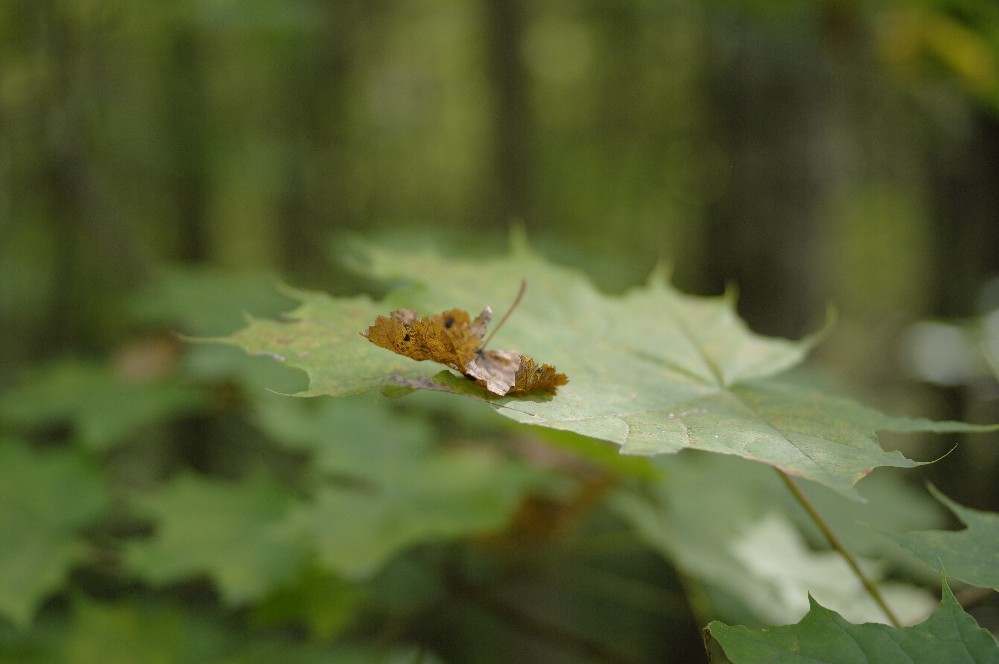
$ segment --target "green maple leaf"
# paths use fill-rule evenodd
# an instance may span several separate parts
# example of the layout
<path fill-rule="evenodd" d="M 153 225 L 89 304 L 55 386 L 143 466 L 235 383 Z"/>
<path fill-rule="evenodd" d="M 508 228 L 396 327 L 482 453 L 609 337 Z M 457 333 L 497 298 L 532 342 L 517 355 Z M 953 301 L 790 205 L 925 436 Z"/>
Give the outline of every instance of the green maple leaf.
<path fill-rule="evenodd" d="M 274 588 L 291 580 L 303 567 L 308 552 L 299 534 L 287 519 L 292 500 L 290 492 L 274 482 L 261 477 L 252 477 L 236 482 L 213 481 L 190 475 L 184 475 L 172 480 L 159 494 L 146 498 L 144 507 L 153 517 L 157 529 L 152 539 L 130 543 L 125 552 L 126 565 L 134 572 L 154 583 L 164 584 L 203 574 L 212 577 L 226 602 L 237 605 L 259 598 Z"/>
<path fill-rule="evenodd" d="M 796 341 L 764 337 L 751 332 L 735 313 L 733 296 L 695 297 L 678 292 L 657 271 L 645 286 L 616 297 L 599 294 L 582 274 L 546 262 L 519 241 L 509 256 L 476 262 L 445 259 L 432 253 L 406 253 L 361 246 L 361 270 L 387 283 L 409 280 L 377 303 L 365 296 L 335 298 L 316 293 L 294 293 L 301 304 L 282 321 L 252 320 L 246 328 L 220 341 L 238 345 L 255 354 L 266 354 L 307 372 L 310 386 L 298 396 L 345 395 L 382 387 L 389 376 L 402 383 L 436 387 L 485 400 L 499 413 L 520 422 L 570 431 L 619 444 L 625 454 L 657 455 L 693 448 L 764 462 L 793 475 L 809 478 L 853 497 L 853 485 L 874 468 L 882 466 L 912 467 L 919 463 L 880 448 L 875 431 L 969 431 L 982 429 L 959 423 L 892 417 L 843 399 L 767 379 L 801 362 L 818 336 Z M 571 381 L 554 394 L 541 393 L 498 397 L 430 362 L 417 362 L 375 346 L 359 334 L 380 314 L 404 307 L 430 315 L 456 306 L 476 313 L 486 304 L 501 312 L 514 294 L 522 277 L 529 285 L 525 298 L 491 345 L 517 351 L 558 367 Z"/>
<path fill-rule="evenodd" d="M 990 587 L 999 591 L 999 514 L 967 508 L 951 500 L 931 486 L 929 491 L 942 503 L 956 515 L 967 528 L 959 531 L 943 531 L 937 530 L 919 531 L 900 534 L 883 531 L 929 566 L 937 570 L 942 563 L 948 574 L 965 582 L 980 587 Z"/>
<path fill-rule="evenodd" d="M 775 664 L 809 662 L 832 664 L 866 664 L 870 662 L 881 664 L 994 664 L 999 662 L 999 645 L 989 632 L 979 627 L 973 618 L 963 611 L 944 580 L 941 605 L 926 621 L 912 627 L 898 628 L 872 623 L 854 625 L 811 599 L 809 612 L 798 624 L 766 628 L 757 632 L 741 626 L 731 626 L 715 621 L 708 626 L 707 633 L 720 643 L 732 664 Z"/>
<path fill-rule="evenodd" d="M 31 453 L 23 446 L 9 440 L 0 440 L 0 534 L 0 570 L 0 613 L 23 629 L 29 625 L 37 605 L 51 592 L 62 585 L 70 568 L 85 559 L 89 550 L 78 532 L 97 518 L 109 502 L 99 473 L 79 455 L 67 452 L 43 454 Z"/>

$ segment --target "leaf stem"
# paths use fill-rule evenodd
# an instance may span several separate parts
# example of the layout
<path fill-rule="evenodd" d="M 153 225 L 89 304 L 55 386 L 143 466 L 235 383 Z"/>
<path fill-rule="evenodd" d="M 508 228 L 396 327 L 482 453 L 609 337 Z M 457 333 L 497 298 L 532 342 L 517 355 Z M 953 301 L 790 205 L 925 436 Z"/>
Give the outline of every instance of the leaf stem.
<path fill-rule="evenodd" d="M 775 470 L 795 498 L 827 539 L 834 550 L 838 552 L 861 582 L 867 592 L 884 613 L 892 625 L 897 628 L 901 627 L 901 623 L 887 604 L 877 587 L 862 571 L 857 561 L 845 547 L 843 543 L 797 484 L 789 475 L 779 469 L 775 468 Z"/>
<path fill-rule="evenodd" d="M 522 279 L 518 292 L 513 302 L 506 312 L 487 337 L 483 342 L 480 349 L 486 347 L 496 333 L 503 325 L 519 304 L 526 290 L 527 284 L 526 279 Z"/>

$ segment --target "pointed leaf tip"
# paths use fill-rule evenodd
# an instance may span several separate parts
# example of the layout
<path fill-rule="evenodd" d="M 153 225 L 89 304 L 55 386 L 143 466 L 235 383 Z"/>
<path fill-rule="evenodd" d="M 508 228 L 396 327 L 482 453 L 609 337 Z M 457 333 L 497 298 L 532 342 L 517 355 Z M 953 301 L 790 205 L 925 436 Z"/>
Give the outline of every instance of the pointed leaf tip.
<path fill-rule="evenodd" d="M 651 289 L 662 289 L 670 286 L 672 280 L 673 270 L 673 263 L 660 258 L 653 267 L 648 276 L 646 282 L 647 287 Z"/>

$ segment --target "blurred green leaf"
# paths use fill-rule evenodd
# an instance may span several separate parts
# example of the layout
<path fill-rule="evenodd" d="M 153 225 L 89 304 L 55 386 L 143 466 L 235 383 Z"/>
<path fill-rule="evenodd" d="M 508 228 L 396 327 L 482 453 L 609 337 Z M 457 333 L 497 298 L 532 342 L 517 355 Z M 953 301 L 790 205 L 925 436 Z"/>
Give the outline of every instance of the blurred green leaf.
<path fill-rule="evenodd" d="M 742 524 L 737 535 L 725 544 L 725 550 L 732 556 L 734 567 L 744 578 L 751 579 L 758 585 L 754 592 L 746 593 L 749 583 L 734 584 L 725 590 L 740 594 L 758 617 L 780 615 L 775 622 L 785 622 L 798 619 L 807 611 L 806 593 L 852 622 L 886 622 L 887 617 L 855 576 L 839 553 L 828 550 L 816 551 L 809 548 L 790 520 L 777 513 L 770 513 L 755 522 Z M 916 622 L 932 611 L 937 602 L 924 590 L 908 585 L 883 581 L 883 564 L 860 558 L 859 563 L 868 579 L 876 583 L 884 600 L 903 624 Z"/>
<path fill-rule="evenodd" d="M 539 471 L 512 462 L 484 448 L 463 448 L 433 455 L 422 455 L 402 448 L 399 461 L 386 468 L 377 481 L 351 489 L 327 487 L 318 492 L 314 503 L 302 509 L 299 517 L 315 541 L 320 563 L 352 579 L 368 577 L 379 569 L 393 554 L 416 543 L 436 539 L 446 539 L 498 530 L 505 524 L 521 496 L 543 476 Z"/>
<path fill-rule="evenodd" d="M 133 316 L 138 322 L 177 327 L 184 333 L 205 335 L 226 333 L 242 325 L 246 312 L 254 312 L 259 315 L 277 315 L 293 302 L 275 289 L 279 279 L 268 274 L 226 271 L 219 269 L 180 267 L 161 267 L 156 278 L 132 297 L 130 303 Z"/>
<path fill-rule="evenodd" d="M 302 389 L 306 385 L 305 378 L 301 372 L 261 357 L 251 357 L 235 348 L 212 348 L 204 346 L 193 346 L 183 355 L 184 373 L 193 381 L 203 384 L 222 384 L 231 383 L 239 386 L 247 397 L 255 400 L 279 394 L 293 393 Z"/>
<path fill-rule="evenodd" d="M 15 626 L 12 622 L 0 619 L 0 664 L 46 664 L 59 660 L 59 654 L 65 641 L 65 620 L 47 620 L 43 617 L 39 617 L 32 624 L 29 631 Z"/>
<path fill-rule="evenodd" d="M 74 618 L 63 642 L 63 661 L 67 664 L 86 664 L 97 661 L 109 664 L 133 664 L 137 662 L 170 664 L 183 661 L 201 661 L 218 649 L 222 635 L 211 621 L 194 621 L 189 619 L 181 607 L 139 601 L 112 603 L 78 599 L 73 602 Z"/>
<path fill-rule="evenodd" d="M 81 454 L 70 452 L 34 453 L 15 441 L 0 439 L 0 534 L 0 612 L 22 628 L 28 626 L 37 607 L 44 598 L 63 584 L 71 567 L 85 559 L 89 550 L 79 531 L 94 522 L 109 504 L 101 475 Z"/>
<path fill-rule="evenodd" d="M 73 619 L 56 645 L 44 649 L 44 659 L 30 660 L 42 662 L 60 661 L 69 664 L 90 664 L 94 662 L 113 664 L 172 664 L 180 662 L 223 664 L 271 663 L 304 664 L 350 663 L 365 664 L 409 664 L 416 661 L 415 651 L 409 649 L 309 640 L 245 630 L 189 607 L 148 600 L 101 602 L 83 598 L 73 600 Z M 436 658 L 428 656 L 425 662 L 439 662 Z"/>
<path fill-rule="evenodd" d="M 234 655 L 212 660 L 220 664 L 271 664 L 275 662 L 288 664 L 441 664 L 441 660 L 432 654 L 413 647 L 382 647 L 368 643 L 335 643 L 331 645 L 314 642 L 304 644 L 289 640 L 274 639 L 267 641 L 261 639 L 248 641 L 246 645 Z"/>
<path fill-rule="evenodd" d="M 252 611 L 253 621 L 259 625 L 305 625 L 316 639 L 326 641 L 343 629 L 358 610 L 363 594 L 359 588 L 328 572 L 310 569 L 292 584 L 279 589 L 255 605 Z"/>
<path fill-rule="evenodd" d="M 652 549 L 658 551 L 685 573 L 702 581 L 705 585 L 723 588 L 727 594 L 737 597 L 754 612 L 762 608 L 767 610 L 765 581 L 749 574 L 737 564 L 729 545 L 741 531 L 773 510 L 779 502 L 775 495 L 779 488 L 772 472 L 763 466 L 748 465 L 735 458 L 684 452 L 660 462 L 664 477 L 641 493 L 620 488 L 609 496 L 609 506 L 624 518 Z"/>
<path fill-rule="evenodd" d="M 227 604 L 238 605 L 257 599 L 294 578 L 302 569 L 307 553 L 304 541 L 287 519 L 292 501 L 292 493 L 260 475 L 233 482 L 215 481 L 191 475 L 183 475 L 174 479 L 155 496 L 148 497 L 142 502 L 156 524 L 155 534 L 149 540 L 130 542 L 125 549 L 126 566 L 144 579 L 157 584 L 177 582 L 193 576 L 204 575 L 211 577 Z"/>
<path fill-rule="evenodd" d="M 853 496 L 853 484 L 878 466 L 914 467 L 918 463 L 879 448 L 875 431 L 975 431 L 983 429 L 959 423 L 890 417 L 846 400 L 764 379 L 799 363 L 817 338 L 797 342 L 754 335 L 735 314 L 732 297 L 708 298 L 683 295 L 655 273 L 647 286 L 614 298 L 599 294 L 581 274 L 548 263 L 517 240 L 509 257 L 474 262 L 446 259 L 431 253 L 406 253 L 361 246 L 357 263 L 369 274 L 384 281 L 409 279 L 378 304 L 366 297 L 332 298 L 318 293 L 298 293 L 301 305 L 283 322 L 252 320 L 247 328 L 223 340 L 307 371 L 310 383 L 300 396 L 353 394 L 379 387 L 389 375 L 410 379 L 433 375 L 446 389 L 487 401 L 501 414 L 521 422 L 570 431 L 620 444 L 625 454 L 670 454 L 689 447 L 761 461 Z M 417 362 L 374 346 L 359 334 L 379 315 L 400 307 L 431 314 L 456 306 L 476 312 L 488 304 L 499 309 L 513 297 L 521 277 L 529 282 L 528 292 L 495 343 L 557 365 L 571 380 L 554 395 L 541 393 L 498 398 L 429 362 Z"/>
<path fill-rule="evenodd" d="M 999 589 L 999 514 L 967 508 L 950 499 L 930 485 L 930 492 L 954 514 L 968 528 L 958 531 L 944 531 L 938 530 L 901 533 L 887 532 L 889 536 L 910 551 L 931 568 L 939 570 L 941 563 L 948 575 L 975 586 Z"/>
<path fill-rule="evenodd" d="M 736 614 L 741 621 L 747 615 L 764 622 L 785 622 L 799 619 L 808 608 L 804 598 L 808 592 L 851 619 L 882 620 L 882 612 L 871 604 L 840 557 L 826 550 L 809 550 L 787 516 L 799 510 L 773 472 L 761 465 L 748 466 L 735 458 L 686 452 L 661 462 L 665 477 L 641 493 L 618 489 L 609 499 L 609 505 L 633 526 L 640 537 L 687 573 L 708 587 L 717 606 L 711 606 L 714 617 L 729 617 L 736 605 L 742 610 Z M 855 519 L 900 520 L 904 523 L 933 523 L 925 516 L 917 521 L 904 503 L 908 495 L 903 489 L 895 500 L 884 498 L 883 479 L 878 478 L 861 486 L 868 503 L 855 502 L 820 486 L 810 493 L 824 494 L 821 504 L 850 549 L 877 556 L 882 565 L 868 565 L 869 576 L 877 578 L 884 567 L 883 548 L 895 546 L 882 540 L 880 548 L 870 543 L 871 531 L 849 522 Z M 917 619 L 927 600 L 914 589 L 895 585 L 881 587 L 892 607 L 904 619 Z"/>
<path fill-rule="evenodd" d="M 371 393 L 339 399 L 302 400 L 279 397 L 258 400 L 256 418 L 262 429 L 280 446 L 310 453 L 315 469 L 323 473 L 368 480 L 376 483 L 391 482 L 399 475 L 407 472 L 414 461 L 427 457 L 433 447 L 434 433 L 425 418 L 399 412 L 390 401 Z"/>
<path fill-rule="evenodd" d="M 844 500 L 843 496 L 820 485 L 802 486 L 809 499 L 850 551 L 857 555 L 873 558 L 903 571 L 906 577 L 919 578 L 929 584 L 934 584 L 939 575 L 939 570 L 927 571 L 921 562 L 880 533 L 882 529 L 894 532 L 903 532 L 909 529 L 938 527 L 946 521 L 946 515 L 939 505 L 911 482 L 903 472 L 889 470 L 872 474 L 857 490 L 866 500 L 862 502 Z M 785 509 L 813 544 L 824 547 L 827 542 L 812 520 L 795 500 L 780 486 L 778 490 Z"/>
<path fill-rule="evenodd" d="M 912 627 L 898 628 L 877 624 L 852 625 L 837 614 L 823 607 L 810 597 L 810 611 L 798 624 L 766 628 L 758 632 L 739 626 L 734 627 L 715 621 L 708 626 L 708 634 L 722 645 L 728 658 L 733 664 L 822 662 L 840 664 L 866 664 L 870 662 L 881 664 L 991 664 L 999 661 L 999 645 L 991 634 L 977 625 L 974 619 L 962 610 L 945 582 L 943 586 L 941 605 L 925 622 Z"/>
<path fill-rule="evenodd" d="M 347 482 L 322 482 L 313 502 L 301 507 L 298 516 L 318 551 L 321 564 L 351 578 L 367 577 L 379 569 L 392 555 L 416 543 L 486 532 L 502 526 L 524 492 L 540 482 L 543 472 L 519 464 L 484 447 L 443 448 L 434 444 L 435 437 L 425 418 L 400 412 L 393 402 L 371 393 L 333 400 L 265 399 L 259 403 L 258 420 L 262 428 L 280 445 L 311 453 L 314 468 L 326 477 Z"/>
<path fill-rule="evenodd" d="M 110 366 L 76 360 L 62 360 L 37 371 L 23 383 L 6 392 L 0 399 L 0 421 L 19 428 L 32 429 L 69 424 L 75 429 L 83 445 L 92 450 L 104 451 L 142 428 L 203 407 L 207 397 L 202 389 L 180 384 L 170 379 L 130 380 L 116 373 Z"/>

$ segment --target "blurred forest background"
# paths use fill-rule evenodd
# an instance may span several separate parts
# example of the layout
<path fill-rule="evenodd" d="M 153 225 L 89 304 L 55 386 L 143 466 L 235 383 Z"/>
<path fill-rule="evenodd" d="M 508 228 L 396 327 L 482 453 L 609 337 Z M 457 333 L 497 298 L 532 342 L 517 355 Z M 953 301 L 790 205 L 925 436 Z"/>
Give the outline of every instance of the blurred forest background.
<path fill-rule="evenodd" d="M 795 337 L 818 327 L 830 302 L 840 313 L 839 329 L 824 349 L 832 367 L 864 389 L 898 375 L 899 342 L 906 325 L 925 317 L 972 317 L 999 307 L 999 6 L 987 0 L 943 0 L 782 2 L 778 0 L 587 2 L 449 1 L 189 0 L 184 2 L 14 1 L 0 7 L 0 376 L 7 383 L 25 366 L 60 353 L 104 353 L 132 332 L 126 297 L 167 264 L 205 265 L 277 273 L 291 284 L 347 293 L 358 286 L 329 259 L 346 234 L 446 246 L 453 253 L 475 256 L 504 252 L 511 223 L 524 224 L 532 241 L 551 258 L 579 266 L 612 292 L 640 282 L 658 260 L 669 262 L 679 288 L 706 295 L 737 284 L 741 312 L 757 332 Z M 966 417 L 957 402 L 934 415 Z"/>
<path fill-rule="evenodd" d="M 999 8 L 985 0 L 782 2 L 778 0 L 530 3 L 493 0 L 392 2 L 221 0 L 162 2 L 92 0 L 13 2 L 0 7 L 0 253 L 4 347 L 0 377 L 55 351 L 101 351 L 123 335 L 122 297 L 167 262 L 274 270 L 294 284 L 345 290 L 329 262 L 331 242 L 349 232 L 451 243 L 453 251 L 473 255 L 504 251 L 509 224 L 524 223 L 533 242 L 554 258 L 580 265 L 612 291 L 637 283 L 658 259 L 670 261 L 679 287 L 711 294 L 737 283 L 743 312 L 758 332 L 795 336 L 814 328 L 828 302 L 863 328 L 883 359 L 882 332 L 897 332 L 898 322 L 932 315 L 969 316 L 995 305 L 995 288 L 983 293 L 999 262 Z"/>
<path fill-rule="evenodd" d="M 658 261 L 668 262 L 679 288 L 703 295 L 738 286 L 740 312 L 756 332 L 797 338 L 822 326 L 828 304 L 837 307 L 837 326 L 815 355 L 832 381 L 842 381 L 874 405 L 894 413 L 980 422 L 997 421 L 997 389 L 986 362 L 998 347 L 999 260 L 999 5 L 992 0 L 632 0 L 529 3 L 522 0 L 7 0 L 0 7 L 0 392 L 57 357 L 105 358 L 158 329 L 221 335 L 240 326 L 240 310 L 213 329 L 143 315 L 162 276 L 182 265 L 224 274 L 274 275 L 294 286 L 351 294 L 363 286 L 335 260 L 352 234 L 391 244 L 426 244 L 470 258 L 506 252 L 510 226 L 519 223 L 542 254 L 582 269 L 609 293 L 640 283 Z M 956 475 L 937 481 L 948 495 L 974 508 L 999 508 L 993 477 L 997 451 L 957 450 Z"/>

